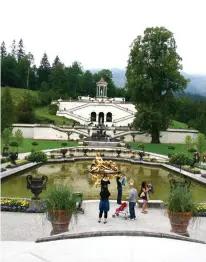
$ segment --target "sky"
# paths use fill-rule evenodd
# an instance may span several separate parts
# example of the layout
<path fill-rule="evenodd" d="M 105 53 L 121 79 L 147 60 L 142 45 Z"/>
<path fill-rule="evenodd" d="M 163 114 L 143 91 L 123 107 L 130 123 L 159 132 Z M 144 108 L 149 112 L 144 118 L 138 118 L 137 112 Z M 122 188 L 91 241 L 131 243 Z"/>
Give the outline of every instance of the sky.
<path fill-rule="evenodd" d="M 206 0 L 115 0 L 9 0 L 1 1 L 1 14 L 0 16 L 1 28 L 0 40 L 5 42 L 8 49 L 15 38 L 17 42 L 22 38 L 27 52 L 31 52 L 35 58 L 35 64 L 38 66 L 44 52 L 48 55 L 51 64 L 57 54 L 67 67 L 74 61 L 80 61 L 84 69 L 101 68 L 126 68 L 131 44 L 138 35 L 143 35 L 144 29 L 148 27 L 163 26 L 173 32 L 177 45 L 177 51 L 182 58 L 183 70 L 188 73 L 199 74 L 206 74 L 206 17 L 205 13 L 206 7 Z"/>

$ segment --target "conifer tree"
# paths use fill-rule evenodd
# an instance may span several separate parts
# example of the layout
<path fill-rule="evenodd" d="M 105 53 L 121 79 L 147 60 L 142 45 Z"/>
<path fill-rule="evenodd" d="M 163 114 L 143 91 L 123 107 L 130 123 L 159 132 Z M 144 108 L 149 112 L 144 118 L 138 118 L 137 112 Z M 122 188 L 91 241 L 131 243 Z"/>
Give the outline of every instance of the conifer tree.
<path fill-rule="evenodd" d="M 18 62 L 20 62 L 20 61 L 25 55 L 24 46 L 23 41 L 21 38 L 18 44 L 17 55 Z"/>
<path fill-rule="evenodd" d="M 2 59 L 6 58 L 7 54 L 5 43 L 4 40 L 1 45 L 1 59 Z"/>

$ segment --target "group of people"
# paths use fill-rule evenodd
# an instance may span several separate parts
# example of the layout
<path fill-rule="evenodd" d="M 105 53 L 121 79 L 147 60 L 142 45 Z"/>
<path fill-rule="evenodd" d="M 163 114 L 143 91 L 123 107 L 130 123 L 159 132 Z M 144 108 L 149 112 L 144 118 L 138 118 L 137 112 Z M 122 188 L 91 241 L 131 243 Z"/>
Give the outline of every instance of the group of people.
<path fill-rule="evenodd" d="M 144 182 L 143 180 L 139 195 L 136 189 L 134 187 L 134 182 L 130 180 L 129 184 L 130 188 L 128 200 L 129 204 L 129 219 L 132 220 L 136 220 L 135 208 L 138 196 L 143 200 L 142 213 L 147 214 L 146 208 L 149 200 L 149 192 L 153 192 L 153 188 L 151 184 L 147 184 L 145 180 Z M 109 198 L 111 194 L 110 193 L 108 187 L 110 183 L 109 177 L 105 174 L 102 179 L 101 182 L 100 200 L 99 207 L 99 218 L 98 222 L 101 223 L 102 217 L 104 212 L 104 223 L 107 223 L 108 212 L 110 208 Z M 126 177 L 121 175 L 117 175 L 116 177 L 117 187 L 117 204 L 120 205 L 122 204 L 122 186 L 126 186 Z"/>

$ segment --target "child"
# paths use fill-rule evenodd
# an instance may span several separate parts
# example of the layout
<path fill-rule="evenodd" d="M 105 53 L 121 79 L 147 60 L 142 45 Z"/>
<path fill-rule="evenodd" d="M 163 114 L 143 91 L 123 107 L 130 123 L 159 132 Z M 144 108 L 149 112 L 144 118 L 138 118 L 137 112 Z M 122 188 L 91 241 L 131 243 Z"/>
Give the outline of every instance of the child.
<path fill-rule="evenodd" d="M 122 185 L 125 186 L 126 184 L 126 177 L 127 176 L 123 175 L 122 180 Z"/>

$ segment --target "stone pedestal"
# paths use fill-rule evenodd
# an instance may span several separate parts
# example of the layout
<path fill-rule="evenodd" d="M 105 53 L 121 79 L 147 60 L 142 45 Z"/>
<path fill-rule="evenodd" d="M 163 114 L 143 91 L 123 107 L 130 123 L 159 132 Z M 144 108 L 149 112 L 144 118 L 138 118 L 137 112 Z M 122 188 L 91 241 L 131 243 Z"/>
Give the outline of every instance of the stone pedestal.
<path fill-rule="evenodd" d="M 42 200 L 35 200 L 31 199 L 29 204 L 29 208 L 31 209 L 38 210 L 42 210 L 43 208 L 43 204 Z"/>

